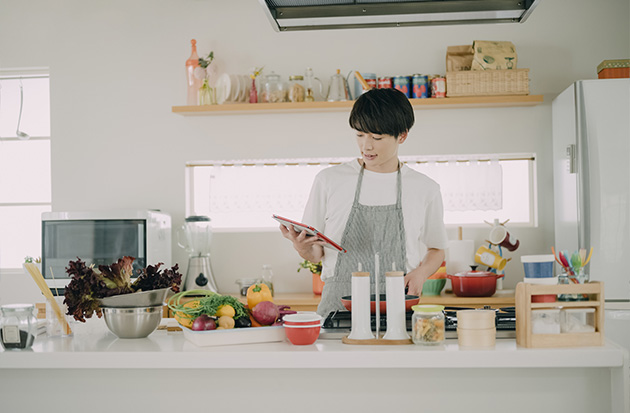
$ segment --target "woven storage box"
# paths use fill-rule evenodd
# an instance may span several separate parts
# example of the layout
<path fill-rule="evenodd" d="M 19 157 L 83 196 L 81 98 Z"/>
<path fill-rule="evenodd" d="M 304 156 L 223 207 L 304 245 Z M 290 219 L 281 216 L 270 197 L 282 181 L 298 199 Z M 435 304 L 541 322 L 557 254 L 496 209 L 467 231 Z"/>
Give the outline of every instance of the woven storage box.
<path fill-rule="evenodd" d="M 446 73 L 447 93 L 447 97 L 468 96 L 516 95 L 529 95 L 529 69 L 514 69 L 511 70 L 460 71 Z"/>
<path fill-rule="evenodd" d="M 598 74 L 598 79 L 623 78 L 630 78 L 630 59 L 621 59 L 619 60 L 606 60 L 600 63 L 597 68 Z"/>

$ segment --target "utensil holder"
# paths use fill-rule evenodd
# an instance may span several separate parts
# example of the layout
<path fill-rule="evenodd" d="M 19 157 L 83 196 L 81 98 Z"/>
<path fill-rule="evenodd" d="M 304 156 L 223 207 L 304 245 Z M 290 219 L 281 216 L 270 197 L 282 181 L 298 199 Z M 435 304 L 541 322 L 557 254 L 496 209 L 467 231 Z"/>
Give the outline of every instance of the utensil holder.
<path fill-rule="evenodd" d="M 604 345 L 604 286 L 602 282 L 591 282 L 583 284 L 553 285 L 544 285 L 530 284 L 521 282 L 516 285 L 516 340 L 518 345 L 529 348 L 538 347 L 566 347 L 599 346 Z M 587 333 L 532 334 L 532 309 L 554 309 L 556 308 L 593 308 L 595 312 L 594 324 L 595 331 Z M 585 301 L 532 302 L 532 296 L 550 294 L 585 294 L 589 298 Z"/>
<path fill-rule="evenodd" d="M 351 332 L 348 338 L 354 340 L 358 340 L 375 339 L 371 329 L 370 312 L 370 281 L 369 272 L 352 272 L 352 293 Z"/>
<path fill-rule="evenodd" d="M 386 303 L 387 331 L 383 338 L 386 340 L 401 340 L 410 338 L 406 330 L 405 302 L 404 283 L 404 273 L 399 271 L 393 271 L 385 273 L 386 279 Z"/>

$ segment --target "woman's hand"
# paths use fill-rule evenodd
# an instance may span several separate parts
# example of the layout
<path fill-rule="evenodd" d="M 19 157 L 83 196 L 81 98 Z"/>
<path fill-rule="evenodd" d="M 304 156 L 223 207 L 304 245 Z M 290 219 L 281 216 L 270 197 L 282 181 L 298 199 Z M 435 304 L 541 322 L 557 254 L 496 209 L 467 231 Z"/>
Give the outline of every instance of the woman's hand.
<path fill-rule="evenodd" d="M 323 247 L 326 243 L 315 236 L 308 236 L 305 230 L 299 233 L 292 228 L 288 228 L 281 224 L 280 229 L 283 236 L 292 242 L 294 248 L 302 258 L 315 263 L 321 261 L 324 255 Z"/>

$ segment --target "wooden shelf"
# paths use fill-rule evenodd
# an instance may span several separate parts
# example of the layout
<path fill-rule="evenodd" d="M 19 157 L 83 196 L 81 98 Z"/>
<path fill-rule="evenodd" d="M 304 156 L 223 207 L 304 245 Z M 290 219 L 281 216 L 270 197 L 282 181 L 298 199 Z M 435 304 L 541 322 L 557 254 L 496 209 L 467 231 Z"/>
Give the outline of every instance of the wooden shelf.
<path fill-rule="evenodd" d="M 544 309 L 561 308 L 559 307 L 567 308 L 571 307 L 572 308 L 598 307 L 601 305 L 601 302 L 597 300 L 586 300 L 582 301 L 563 301 L 547 302 L 543 302 L 531 303 L 531 309 Z"/>
<path fill-rule="evenodd" d="M 259 114 L 309 112 L 339 112 L 350 111 L 355 101 L 333 102 L 316 101 L 318 102 L 305 102 L 259 103 L 255 104 L 243 103 L 236 103 L 217 105 L 193 106 L 172 106 L 172 112 L 184 116 L 204 116 L 238 114 Z M 419 99 L 409 99 L 415 110 L 426 109 L 471 108 L 534 106 L 543 103 L 543 95 L 527 95 L 523 96 L 486 96 L 464 97 Z"/>

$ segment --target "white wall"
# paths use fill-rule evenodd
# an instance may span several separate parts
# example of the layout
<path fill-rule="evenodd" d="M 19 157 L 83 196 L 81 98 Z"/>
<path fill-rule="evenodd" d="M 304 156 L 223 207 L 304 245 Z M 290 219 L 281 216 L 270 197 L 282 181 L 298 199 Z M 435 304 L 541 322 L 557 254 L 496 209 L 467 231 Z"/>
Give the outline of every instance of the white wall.
<path fill-rule="evenodd" d="M 417 123 L 402 150 L 402 155 L 504 152 L 533 152 L 537 154 L 539 227 L 517 231 L 523 243 L 507 267 L 505 287 L 513 287 L 522 277 L 520 254 L 546 253 L 553 242 L 553 212 L 551 172 L 551 99 L 576 79 L 596 78 L 596 66 L 603 60 L 630 56 L 629 0 L 543 0 L 525 24 L 508 24 L 277 33 L 273 31 L 256 0 L 192 0 L 32 1 L 0 0 L 0 68 L 48 66 L 51 74 L 53 209 L 58 211 L 116 208 L 158 208 L 171 214 L 176 227 L 184 220 L 184 164 L 188 160 L 263 157 L 349 156 L 357 154 L 347 123 L 347 113 L 250 115 L 244 116 L 183 117 L 171 113 L 171 106 L 185 104 L 184 63 L 190 53 L 190 39 L 197 38 L 200 55 L 214 50 L 219 70 L 245 74 L 255 65 L 285 76 L 302 73 L 308 65 L 322 78 L 328 78 L 338 67 L 344 74 L 353 69 L 385 75 L 420 73 L 444 73 L 446 47 L 481 40 L 510 40 L 517 46 L 519 68 L 530 68 L 531 93 L 545 95 L 545 104 L 531 108 L 417 110 Z M 216 234 L 213 246 L 214 268 L 221 291 L 236 291 L 235 278 L 256 276 L 263 263 L 273 265 L 278 291 L 309 291 L 310 275 L 296 272 L 299 257 L 279 233 Z M 489 227 L 466 230 L 464 235 L 482 243 Z M 174 257 L 185 269 L 186 255 L 174 246 Z M 456 237 L 455 229 L 448 229 L 451 240 Z"/>

